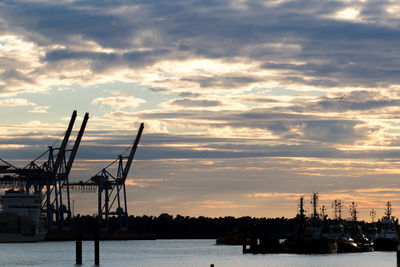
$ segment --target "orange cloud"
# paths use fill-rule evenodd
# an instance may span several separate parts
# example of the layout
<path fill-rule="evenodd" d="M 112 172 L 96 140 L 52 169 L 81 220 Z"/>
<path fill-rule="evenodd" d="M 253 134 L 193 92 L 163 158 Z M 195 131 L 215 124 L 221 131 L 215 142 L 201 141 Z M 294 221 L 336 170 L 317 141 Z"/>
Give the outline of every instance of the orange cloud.
<path fill-rule="evenodd" d="M 135 180 L 130 179 L 126 180 L 125 183 L 128 186 L 130 186 L 144 188 L 148 187 L 155 183 L 161 182 L 165 182 L 169 180 L 167 179 L 163 179 L 159 178 L 161 179 L 133 179 Z"/>

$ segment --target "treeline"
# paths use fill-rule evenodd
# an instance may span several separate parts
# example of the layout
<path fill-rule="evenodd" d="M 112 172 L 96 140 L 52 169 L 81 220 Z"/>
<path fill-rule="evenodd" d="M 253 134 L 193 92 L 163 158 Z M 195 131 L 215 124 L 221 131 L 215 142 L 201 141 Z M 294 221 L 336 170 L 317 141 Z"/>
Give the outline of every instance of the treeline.
<path fill-rule="evenodd" d="M 142 233 L 153 234 L 159 239 L 190 238 L 197 239 L 208 238 L 213 239 L 222 236 L 235 234 L 235 235 L 251 237 L 252 235 L 261 233 L 270 237 L 279 238 L 285 238 L 288 234 L 296 232 L 301 224 L 301 219 L 298 215 L 294 218 L 265 218 L 243 217 L 237 218 L 229 216 L 225 217 L 213 218 L 201 216 L 197 217 L 182 216 L 180 215 L 174 216 L 164 213 L 158 216 L 129 216 L 127 231 L 133 233 Z M 73 218 L 73 222 L 74 228 L 79 230 L 84 233 L 93 233 L 98 225 L 96 216 L 81 216 L 79 215 Z M 341 223 L 345 226 L 356 223 L 365 233 L 370 228 L 371 224 L 363 221 L 354 222 L 350 220 L 341 220 Z M 109 232 L 114 233 L 119 231 L 118 217 L 110 217 L 109 222 Z M 319 222 L 327 224 L 334 224 L 335 220 L 327 219 Z M 381 221 L 379 220 L 372 225 L 379 230 L 381 227 Z M 398 227 L 398 219 L 394 222 Z"/>
<path fill-rule="evenodd" d="M 128 221 L 128 231 L 130 232 L 155 234 L 157 238 L 214 238 L 235 233 L 242 235 L 250 235 L 255 232 L 263 231 L 272 236 L 281 236 L 296 229 L 296 218 L 292 219 L 283 218 L 263 218 L 243 217 L 237 218 L 229 216 L 227 217 L 212 218 L 203 216 L 197 217 L 182 216 L 180 215 L 174 216 L 164 213 L 158 216 L 129 216 Z M 73 218 L 73 225 L 78 228 L 83 232 L 90 233 L 96 229 L 97 223 L 96 217 L 92 216 L 81 216 L 79 215 Z M 109 232 L 116 232 L 119 230 L 117 217 L 110 217 L 109 224 Z"/>

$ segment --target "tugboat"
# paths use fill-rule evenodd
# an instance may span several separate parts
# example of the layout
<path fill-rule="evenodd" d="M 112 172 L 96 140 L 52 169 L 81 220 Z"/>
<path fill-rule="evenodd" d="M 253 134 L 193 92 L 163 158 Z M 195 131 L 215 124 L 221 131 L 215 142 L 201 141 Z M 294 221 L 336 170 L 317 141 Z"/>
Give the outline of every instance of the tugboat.
<path fill-rule="evenodd" d="M 326 254 L 337 253 L 337 244 L 330 234 L 329 229 L 325 226 L 309 226 L 304 229 L 300 230 L 296 236 L 291 238 L 286 241 L 286 246 L 289 253 L 310 254 Z"/>
<path fill-rule="evenodd" d="M 374 251 L 374 243 L 365 235 L 360 226 L 355 226 L 357 227 L 353 228 L 352 235 L 361 253 L 362 252 L 369 252 Z"/>
<path fill-rule="evenodd" d="M 397 227 L 397 221 L 395 221 L 393 216 L 391 216 L 392 212 L 391 203 L 387 201 L 385 215 L 380 223 L 380 227 L 378 228 L 378 232 L 375 236 L 374 245 L 375 250 L 382 251 L 396 251 L 399 244 L 399 237 L 396 229 Z"/>
<path fill-rule="evenodd" d="M 350 212 L 352 219 L 349 226 L 348 237 L 349 241 L 351 241 L 355 243 L 357 247 L 357 250 L 353 251 L 348 251 L 351 252 L 368 252 L 373 251 L 373 244 L 366 236 L 363 232 L 361 228 L 357 223 L 357 216 L 358 212 L 357 210 L 357 206 L 353 201 L 350 206 Z"/>
<path fill-rule="evenodd" d="M 328 226 L 326 220 L 326 216 L 322 215 L 323 220 L 321 220 L 320 216 L 317 211 L 318 195 L 317 193 L 314 193 L 312 197 L 313 213 L 310 220 L 305 220 L 304 210 L 303 205 L 303 197 L 300 198 L 300 203 L 299 207 L 300 213 L 299 217 L 301 221 L 298 231 L 296 234 L 288 238 L 285 244 L 286 248 L 289 253 L 312 254 L 328 254 L 337 252 L 337 245 L 336 241 L 333 237 L 329 227 Z M 324 213 L 324 207 L 323 210 Z"/>
<path fill-rule="evenodd" d="M 332 226 L 333 235 L 336 240 L 338 248 L 338 253 L 343 253 L 364 252 L 368 252 L 373 251 L 373 242 L 371 242 L 361 230 L 360 226 L 354 224 L 349 226 L 351 227 L 347 231 L 344 226 L 340 224 Z"/>
<path fill-rule="evenodd" d="M 0 202 L 2 205 L 2 210 L 0 214 L 0 243 L 31 242 L 41 241 L 45 239 L 46 232 L 45 225 L 45 218 L 41 214 L 42 196 L 40 193 L 32 194 L 23 190 L 11 190 L 5 191 L 4 195 L 0 197 Z"/>
<path fill-rule="evenodd" d="M 266 235 L 260 235 L 260 233 L 255 232 L 250 239 L 248 243 L 243 243 L 243 253 L 251 253 L 255 254 L 260 253 L 287 253 L 310 254 L 320 254 L 337 253 L 337 246 L 336 242 L 333 238 L 324 215 L 320 216 L 317 212 L 318 193 L 313 193 L 312 201 L 314 212 L 310 218 L 306 218 L 304 207 L 304 197 L 300 197 L 299 213 L 296 217 L 297 225 L 297 231 L 295 231 L 290 234 L 285 235 L 285 239 L 275 237 Z"/>
<path fill-rule="evenodd" d="M 368 226 L 366 234 L 369 239 L 370 240 L 374 240 L 378 231 L 377 227 L 376 226 L 375 220 L 376 212 L 374 209 L 371 209 L 370 214 L 371 220 L 371 224 Z"/>
<path fill-rule="evenodd" d="M 348 234 L 343 234 L 340 238 L 336 240 L 338 248 L 338 253 L 344 253 L 359 252 L 361 251 L 357 244 L 352 237 Z"/>

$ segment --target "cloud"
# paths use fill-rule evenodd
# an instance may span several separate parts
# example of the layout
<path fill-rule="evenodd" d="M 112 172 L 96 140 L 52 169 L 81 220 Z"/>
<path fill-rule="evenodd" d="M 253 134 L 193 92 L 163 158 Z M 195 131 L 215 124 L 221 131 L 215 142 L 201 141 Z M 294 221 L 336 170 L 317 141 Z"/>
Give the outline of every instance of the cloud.
<path fill-rule="evenodd" d="M 30 101 L 24 98 L 8 98 L 6 99 L 0 99 L 0 106 L 3 107 L 11 107 L 9 108 L 16 107 L 33 107 L 32 109 L 27 112 L 36 113 L 47 113 L 50 106 L 38 106 L 37 104 Z"/>
<path fill-rule="evenodd" d="M 233 98 L 233 100 L 237 100 L 241 102 L 256 103 L 262 104 L 263 103 L 281 103 L 281 101 L 279 99 L 271 97 L 250 96 L 249 96 L 241 96 Z"/>
<path fill-rule="evenodd" d="M 0 99 L 0 105 L 3 107 L 8 107 L 25 106 L 35 106 L 36 104 L 31 102 L 26 99 L 22 98 L 9 98 L 7 99 Z"/>
<path fill-rule="evenodd" d="M 259 198 L 266 199 L 271 198 L 280 199 L 284 198 L 290 200 L 296 200 L 300 198 L 300 197 L 304 195 L 300 193 L 282 193 L 275 192 L 271 193 L 257 193 L 247 194 L 246 197 L 253 198 Z"/>
<path fill-rule="evenodd" d="M 138 190 L 145 203 L 152 203 L 144 189 L 158 196 L 163 188 L 161 199 L 172 199 L 164 206 L 191 208 L 178 203 L 189 203 L 192 196 L 198 212 L 214 206 L 217 216 L 221 206 L 229 206 L 233 212 L 244 211 L 265 201 L 278 202 L 280 197 L 296 209 L 293 196 L 315 188 L 327 194 L 349 197 L 364 184 L 385 188 L 398 185 L 395 179 L 399 157 L 399 67 L 400 18 L 397 5 L 392 1 L 294 1 L 176 1 L 114 2 L 84 1 L 3 1 L 0 5 L 0 103 L 4 110 L 19 110 L 3 121 L 0 133 L 2 154 L 15 159 L 30 159 L 60 137 L 65 129 L 59 122 L 68 105 L 91 109 L 91 118 L 78 157 L 99 162 L 123 153 L 132 144 L 139 122 L 144 121 L 146 125 L 137 156 L 138 162 L 145 164 L 151 175 L 143 171 L 130 189 Z M 245 202 L 240 208 L 231 199 L 238 196 Z M 365 193 L 356 193 L 368 206 Z M 177 192 L 189 192 L 180 198 L 172 194 Z M 339 187 L 347 188 L 347 192 L 338 192 Z M 244 195 L 266 194 L 250 198 Z M 90 169 L 90 163 L 80 169 Z M 160 210 L 153 205 L 150 210 Z M 209 165 L 200 162 L 213 161 Z M 63 91 L 56 88 L 69 88 Z"/>
<path fill-rule="evenodd" d="M 113 108 L 118 110 L 128 108 L 136 108 L 142 104 L 147 102 L 145 100 L 140 98 L 136 98 L 135 96 L 131 95 L 124 94 L 123 92 L 116 91 L 112 93 L 118 96 L 106 97 L 98 97 L 93 99 L 91 103 L 93 105 L 99 105 L 103 107 L 107 105 Z"/>
<path fill-rule="evenodd" d="M 237 208 L 249 208 L 254 207 L 254 205 L 250 205 L 238 204 L 231 201 L 226 201 L 208 200 L 204 200 L 206 201 L 201 201 L 197 203 L 192 203 L 190 202 L 186 204 L 193 204 L 200 207 L 200 208 L 209 209 L 220 209 L 218 210 Z"/>
<path fill-rule="evenodd" d="M 253 83 L 255 83 L 258 81 L 256 79 L 249 77 L 233 77 L 225 76 L 217 77 L 219 76 L 215 76 L 213 77 L 183 78 L 182 81 L 195 82 L 199 84 L 201 89 L 202 88 L 225 88 L 230 89 L 240 87 L 247 86 Z"/>
<path fill-rule="evenodd" d="M 36 44 L 32 42 L 24 40 L 21 36 L 11 34 L 5 35 L 0 33 L 0 94 L 3 96 L 14 96 L 20 93 L 29 92 L 33 93 L 36 92 L 42 92 L 47 90 L 47 88 L 40 88 L 40 86 L 46 78 L 41 76 L 43 72 L 40 68 L 44 65 L 40 62 L 40 56 L 43 50 Z"/>
<path fill-rule="evenodd" d="M 360 10 L 351 7 L 347 7 L 349 8 L 346 8 L 337 12 L 334 17 L 337 19 L 350 20 L 358 20 L 360 14 Z"/>
<path fill-rule="evenodd" d="M 390 1 L 374 2 L 358 2 L 356 6 L 346 2 L 336 1 L 323 5 L 314 1 L 282 1 L 276 4 L 264 3 L 255 0 L 244 2 L 240 8 L 230 1 L 197 3 L 192 1 L 177 1 L 172 4 L 150 2 L 142 3 L 115 2 L 111 5 L 104 2 L 94 4 L 88 1 L 51 3 L 46 1 L 38 3 L 6 2 L 2 3 L 1 19 L 8 22 L 2 26 L 2 32 L 12 32 L 41 52 L 36 59 L 29 58 L 34 71 L 27 75 L 14 68 L 2 74 L 7 77 L 11 75 L 20 83 L 28 81 L 34 83 L 47 74 L 55 75 L 51 69 L 68 69 L 64 61 L 83 62 L 79 68 L 89 70 L 94 75 L 107 75 L 125 70 L 149 67 L 165 62 L 199 59 L 222 60 L 228 69 L 230 64 L 241 61 L 253 69 L 254 74 L 229 72 L 223 75 L 216 73 L 212 76 L 201 75 L 204 69 L 190 75 L 173 74 L 184 82 L 198 83 L 201 88 L 227 88 L 248 86 L 272 79 L 282 85 L 300 85 L 320 88 L 343 86 L 381 87 L 399 83 L 396 53 L 399 39 L 398 29 L 399 19 L 392 11 L 394 7 Z M 268 71 L 268 75 L 258 75 L 264 69 Z M 74 79 L 80 83 L 85 83 L 85 78 Z M 73 74 L 64 73 L 70 80 Z M 19 63 L 8 57 L 14 65 Z M 76 68 L 79 64 L 70 64 Z"/>
<path fill-rule="evenodd" d="M 154 179 L 142 179 L 126 180 L 125 184 L 128 186 L 138 187 L 142 188 L 146 188 L 153 185 L 155 183 L 166 182 L 169 180 L 167 179 L 156 178 Z"/>
<path fill-rule="evenodd" d="M 203 99 L 205 100 L 197 99 L 195 100 L 187 98 L 183 98 L 181 99 L 177 99 L 172 101 L 170 104 L 173 105 L 184 107 L 208 107 L 219 106 L 222 104 L 221 101 L 215 100 L 211 100 Z"/>
<path fill-rule="evenodd" d="M 182 92 L 178 94 L 180 95 L 178 96 L 185 98 L 196 98 L 201 96 L 201 94 L 200 93 L 186 92 Z"/>
<path fill-rule="evenodd" d="M 151 87 L 147 88 L 147 89 L 153 92 L 157 92 L 155 93 L 162 92 L 168 92 L 168 89 L 164 88 L 158 88 Z"/>
<path fill-rule="evenodd" d="M 341 120 L 315 115 L 306 115 L 294 113 L 277 113 L 272 109 L 254 109 L 242 112 L 240 111 L 219 111 L 217 115 L 213 112 L 207 111 L 186 110 L 181 112 L 144 112 L 135 114 L 144 119 L 150 119 L 167 120 L 172 117 L 176 120 L 180 120 L 185 121 L 186 128 L 190 123 L 197 124 L 201 128 L 206 129 L 213 128 L 217 130 L 223 128 L 230 127 L 237 131 L 240 129 L 255 129 L 263 130 L 267 135 L 267 132 L 274 133 L 276 137 L 287 138 L 291 137 L 300 140 L 308 140 L 337 143 L 351 143 L 359 139 L 363 139 L 366 134 L 367 125 L 363 126 L 363 122 L 358 120 Z M 198 101 L 190 100 L 188 105 Z"/>
<path fill-rule="evenodd" d="M 35 113 L 48 113 L 48 108 L 49 110 L 50 106 L 36 106 L 31 110 L 28 112 Z"/>
<path fill-rule="evenodd" d="M 110 68 L 114 68 L 119 65 L 121 69 L 121 67 L 129 68 L 133 68 L 142 67 L 146 65 L 150 65 L 156 62 L 157 57 L 161 56 L 167 53 L 167 50 L 143 51 L 131 51 L 123 53 L 107 53 L 103 52 L 81 51 L 72 51 L 64 49 L 62 50 L 55 50 L 47 52 L 44 60 L 48 62 L 53 64 L 57 64 L 57 62 L 68 61 L 89 61 L 90 63 L 89 67 L 92 71 L 97 72 L 103 72 Z"/>

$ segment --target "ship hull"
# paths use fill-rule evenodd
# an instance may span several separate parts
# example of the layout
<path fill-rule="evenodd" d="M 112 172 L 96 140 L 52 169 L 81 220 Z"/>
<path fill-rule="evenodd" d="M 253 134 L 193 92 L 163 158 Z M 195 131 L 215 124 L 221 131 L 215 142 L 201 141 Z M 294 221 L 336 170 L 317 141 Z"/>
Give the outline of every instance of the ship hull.
<path fill-rule="evenodd" d="M 0 243 L 24 243 L 35 242 L 44 241 L 45 237 L 45 234 L 41 235 L 25 235 L 17 233 L 1 233 L 0 236 Z"/>
<path fill-rule="evenodd" d="M 360 252 L 361 250 L 354 241 L 340 239 L 336 241 L 337 243 L 337 252 L 340 253 L 345 253 Z"/>

